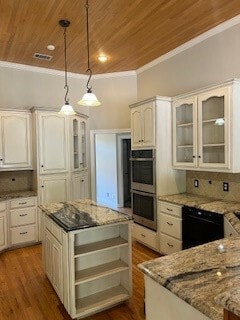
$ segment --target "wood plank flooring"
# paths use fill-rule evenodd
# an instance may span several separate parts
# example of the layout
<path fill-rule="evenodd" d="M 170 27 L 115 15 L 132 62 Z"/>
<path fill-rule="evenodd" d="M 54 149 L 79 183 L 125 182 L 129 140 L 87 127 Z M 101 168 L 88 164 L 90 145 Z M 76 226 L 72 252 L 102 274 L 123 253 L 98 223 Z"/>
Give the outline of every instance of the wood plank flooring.
<path fill-rule="evenodd" d="M 41 245 L 37 245 L 5 252 L 0 254 L 0 320 L 72 320 L 69 316 L 58 298 L 43 271 L 41 255 Z M 160 255 L 136 242 L 133 242 L 133 297 L 127 302 L 105 311 L 86 318 L 84 320 L 144 320 L 144 282 L 142 273 L 137 269 L 137 264 L 142 262 L 159 256 Z"/>

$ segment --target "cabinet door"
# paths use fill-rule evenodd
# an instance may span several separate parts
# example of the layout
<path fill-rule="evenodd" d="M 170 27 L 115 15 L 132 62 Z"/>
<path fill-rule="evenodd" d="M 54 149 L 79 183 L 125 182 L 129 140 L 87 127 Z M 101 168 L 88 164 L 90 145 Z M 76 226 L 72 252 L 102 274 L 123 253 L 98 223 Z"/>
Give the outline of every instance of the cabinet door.
<path fill-rule="evenodd" d="M 5 113 L 1 115 L 0 121 L 1 133 L 0 154 L 1 158 L 0 165 L 1 168 L 9 168 L 13 169 L 26 168 L 32 168 L 32 157 L 31 138 L 31 134 L 30 123 L 31 115 L 29 114 Z"/>
<path fill-rule="evenodd" d="M 154 147 L 155 145 L 155 105 L 152 104 L 154 103 L 148 103 L 148 104 L 141 106 L 141 115 L 142 135 L 142 146 L 145 147 Z"/>
<path fill-rule="evenodd" d="M 0 251 L 7 247 L 7 228 L 6 215 L 6 211 L 2 211 L 4 212 L 0 212 Z"/>
<path fill-rule="evenodd" d="M 131 138 L 132 148 L 142 146 L 142 141 L 141 122 L 141 107 L 135 107 L 131 109 Z"/>
<path fill-rule="evenodd" d="M 54 113 L 41 113 L 37 116 L 39 116 L 39 151 L 40 161 L 39 159 L 40 172 L 41 174 L 52 173 L 66 172 L 68 168 L 68 130 L 67 125 L 68 125 L 66 117 Z"/>
<path fill-rule="evenodd" d="M 62 264 L 63 266 L 62 259 L 62 245 L 56 240 L 52 237 L 52 249 L 51 247 L 52 255 L 52 284 L 59 297 L 61 300 L 62 302 L 63 290 L 63 273 Z"/>
<path fill-rule="evenodd" d="M 80 124 L 80 138 L 81 136 L 80 145 L 81 149 L 80 166 L 81 169 L 86 169 L 88 165 L 87 160 L 87 120 L 82 118 L 81 117 Z"/>
<path fill-rule="evenodd" d="M 193 97 L 188 99 L 175 101 L 173 104 L 173 165 L 176 167 L 186 167 L 193 168 L 197 166 L 197 125 L 196 127 L 197 119 L 197 98 Z"/>
<path fill-rule="evenodd" d="M 78 174 L 74 174 L 72 178 L 72 199 L 75 200 L 80 199 L 84 199 L 89 198 L 89 185 L 88 172 L 82 172 Z"/>
<path fill-rule="evenodd" d="M 198 141 L 199 147 L 199 167 L 208 168 L 229 168 L 230 162 L 230 155 L 229 150 L 230 146 L 229 137 L 230 137 L 229 130 L 229 123 L 228 125 L 229 117 L 230 98 L 229 87 L 214 90 L 198 96 L 198 127 L 199 137 Z"/>
<path fill-rule="evenodd" d="M 49 203 L 65 201 L 69 199 L 69 181 L 67 176 L 52 176 L 46 177 L 48 176 L 42 176 L 40 182 L 41 198 L 41 203 L 44 204 L 49 204 Z"/>
<path fill-rule="evenodd" d="M 73 118 L 72 119 L 72 171 L 76 171 L 80 169 L 86 169 L 87 167 L 87 120 L 83 118 L 75 117 Z"/>

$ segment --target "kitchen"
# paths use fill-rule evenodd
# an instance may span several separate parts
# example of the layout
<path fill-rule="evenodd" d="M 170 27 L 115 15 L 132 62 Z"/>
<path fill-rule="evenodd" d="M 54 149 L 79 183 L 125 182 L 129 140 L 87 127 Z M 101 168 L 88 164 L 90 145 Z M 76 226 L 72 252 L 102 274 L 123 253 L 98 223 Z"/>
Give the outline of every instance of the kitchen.
<path fill-rule="evenodd" d="M 143 101 L 157 95 L 173 97 L 206 87 L 216 85 L 239 76 L 238 49 L 239 42 L 238 38 L 239 28 L 237 17 L 224 25 L 215 29 L 175 52 L 161 60 L 156 61 L 156 65 L 150 65 L 135 72 L 128 72 L 110 77 L 93 77 L 93 88 L 100 101 L 104 102 L 102 107 L 91 109 L 74 105 L 81 116 L 82 121 L 89 119 L 90 129 L 103 129 L 130 128 L 130 110 L 128 106 L 133 104 L 137 101 Z M 6 58 L 2 58 L 1 69 L 1 106 L 6 109 L 17 108 L 25 109 L 22 114 L 29 116 L 37 126 L 37 137 L 33 137 L 33 141 L 40 141 L 43 126 L 49 132 L 52 126 L 46 127 L 50 117 L 48 117 L 51 108 L 61 106 L 64 94 L 63 85 L 63 75 L 53 71 L 45 72 L 41 69 L 35 69 L 26 65 L 22 66 L 11 64 Z M 22 178 L 18 179 L 18 171 L 11 172 L 3 184 L 4 188 L 9 188 L 17 191 L 19 182 L 22 187 L 21 179 L 27 179 L 26 176 L 30 175 L 25 191 L 36 186 L 43 189 L 49 187 L 48 192 L 41 191 L 41 200 L 50 195 L 56 196 L 55 188 L 59 186 L 62 194 L 71 193 L 69 186 L 74 181 L 81 182 L 82 178 L 79 173 L 83 171 L 82 168 L 74 170 L 70 169 L 69 160 L 67 156 L 59 157 L 55 156 L 53 163 L 57 163 L 59 172 L 55 171 L 59 179 L 52 181 L 55 168 L 50 167 L 49 176 L 44 171 L 49 169 L 50 161 L 47 165 L 38 163 L 36 172 L 31 170 L 23 170 Z M 209 173 L 204 177 L 200 171 L 191 170 L 186 173 L 187 192 L 200 194 L 201 190 L 209 196 L 215 189 L 217 199 L 224 199 L 237 201 L 237 191 L 233 196 L 232 192 L 238 188 L 238 173 L 217 175 L 217 173 Z M 78 101 L 84 92 L 87 77 L 79 77 L 69 74 L 70 102 Z M 57 132 L 52 132 L 54 141 L 52 145 L 63 142 L 59 137 L 71 124 L 62 125 L 60 119 L 53 128 L 58 128 Z M 183 179 L 185 170 L 172 169 L 171 161 L 168 169 L 174 174 L 180 175 L 179 180 Z M 229 192 L 222 191 L 222 182 L 229 182 Z M 59 48 L 63 48 L 61 40 L 61 31 L 59 27 Z M 7 203 L 8 210 L 15 210 L 14 204 Z M 44 146 L 50 153 L 51 149 L 46 139 Z M 194 180 L 198 180 L 200 187 L 193 187 Z M 40 156 L 42 149 L 36 142 L 37 150 Z M 29 207 L 36 211 L 36 204 L 32 203 Z M 32 229 L 39 228 L 34 221 Z M 71 25 L 68 31 L 69 38 L 71 34 Z M 37 66 L 46 66 L 47 61 L 43 63 Z M 12 59 L 11 62 L 24 62 Z M 28 110 L 34 106 L 34 112 Z M 165 194 L 178 192 L 170 192 L 166 190 Z M 2 169 L 1 175 L 7 172 Z M 171 125 L 171 120 L 168 124 L 169 130 Z M 90 8 L 95 7 L 90 2 Z M 167 183 L 166 188 L 172 188 Z M 67 169 L 62 167 L 67 164 Z M 228 18 L 234 17 L 229 14 Z M 157 166 L 157 170 L 162 169 Z M 235 16 L 237 12 L 235 7 Z"/>

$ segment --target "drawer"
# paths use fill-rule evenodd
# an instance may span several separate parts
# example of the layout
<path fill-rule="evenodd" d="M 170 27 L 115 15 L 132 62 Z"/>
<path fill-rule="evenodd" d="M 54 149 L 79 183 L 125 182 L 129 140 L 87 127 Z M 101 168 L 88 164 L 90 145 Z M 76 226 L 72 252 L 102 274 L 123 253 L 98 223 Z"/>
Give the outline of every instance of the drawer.
<path fill-rule="evenodd" d="M 182 250 L 182 241 L 180 241 L 167 235 L 160 233 L 160 252 L 164 254 L 171 254 L 178 251 Z"/>
<path fill-rule="evenodd" d="M 45 226 L 56 239 L 62 244 L 62 229 L 57 225 L 56 224 L 52 219 L 46 216 L 45 217 Z"/>
<path fill-rule="evenodd" d="M 133 236 L 136 240 L 145 244 L 156 250 L 158 250 L 157 245 L 157 233 L 153 231 L 141 226 L 134 223 L 133 226 Z"/>
<path fill-rule="evenodd" d="M 30 224 L 32 224 L 36 222 L 36 210 L 38 210 L 34 207 L 27 207 L 29 208 L 24 208 L 20 209 L 10 210 L 10 226 L 12 227 Z"/>
<path fill-rule="evenodd" d="M 0 212 L 6 210 L 6 202 L 5 201 L 1 201 L 0 204 Z"/>
<path fill-rule="evenodd" d="M 36 226 L 34 225 L 31 225 L 27 226 L 17 227 L 10 230 L 10 239 L 11 245 L 15 245 L 24 243 L 37 241 L 37 235 Z"/>
<path fill-rule="evenodd" d="M 166 202 L 161 202 L 160 200 L 159 205 L 159 213 L 160 211 L 162 212 L 170 214 L 175 216 L 182 217 L 182 206 L 180 206 Z"/>
<path fill-rule="evenodd" d="M 178 218 L 174 216 L 169 215 L 162 213 L 160 213 L 158 221 L 159 222 L 159 226 L 160 232 L 161 232 L 176 238 L 180 240 L 182 239 L 182 219 Z"/>
<path fill-rule="evenodd" d="M 26 198 L 18 198 L 11 200 L 10 201 L 10 209 L 23 207 L 36 206 L 37 202 L 37 201 L 36 197 L 30 197 Z"/>

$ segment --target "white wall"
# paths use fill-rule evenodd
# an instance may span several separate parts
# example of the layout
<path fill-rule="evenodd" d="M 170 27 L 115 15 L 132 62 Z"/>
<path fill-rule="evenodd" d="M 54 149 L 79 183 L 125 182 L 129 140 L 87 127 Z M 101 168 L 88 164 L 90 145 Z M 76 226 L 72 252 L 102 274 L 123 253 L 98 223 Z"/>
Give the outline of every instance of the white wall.
<path fill-rule="evenodd" d="M 95 134 L 95 146 L 96 168 L 96 199 L 98 203 L 114 207 L 117 207 L 118 200 L 117 197 L 118 193 L 117 186 L 117 145 L 116 134 Z"/>
<path fill-rule="evenodd" d="M 98 77 L 92 80 L 93 91 L 102 103 L 101 107 L 93 107 L 89 113 L 89 107 L 80 107 L 77 103 L 82 97 L 86 90 L 87 77 L 82 75 L 78 76 L 69 74 L 68 79 L 68 83 L 70 88 L 69 93 L 70 104 L 72 104 L 75 110 L 85 114 L 90 115 L 90 129 L 106 129 L 125 128 L 130 127 L 130 121 L 128 105 L 136 101 L 137 95 L 137 86 L 136 73 L 131 73 L 122 73 L 104 78 Z M 52 72 L 52 74 L 44 72 L 39 68 L 32 68 L 30 71 L 28 67 L 24 69 L 20 69 L 21 65 L 18 65 L 18 68 L 10 67 L 13 66 L 2 63 L 0 65 L 0 107 L 10 108 L 33 107 L 31 106 L 42 107 L 50 107 L 59 108 L 63 105 L 65 93 L 64 86 L 64 75 L 60 72 Z"/>
<path fill-rule="evenodd" d="M 237 25 L 211 37 L 196 45 L 178 54 L 167 60 L 163 61 L 149 69 L 139 73 L 137 78 L 138 94 L 138 101 L 155 95 L 172 96 L 187 92 L 203 87 L 207 85 L 214 84 L 240 76 L 240 24 Z"/>

